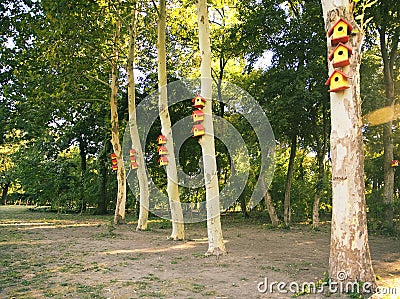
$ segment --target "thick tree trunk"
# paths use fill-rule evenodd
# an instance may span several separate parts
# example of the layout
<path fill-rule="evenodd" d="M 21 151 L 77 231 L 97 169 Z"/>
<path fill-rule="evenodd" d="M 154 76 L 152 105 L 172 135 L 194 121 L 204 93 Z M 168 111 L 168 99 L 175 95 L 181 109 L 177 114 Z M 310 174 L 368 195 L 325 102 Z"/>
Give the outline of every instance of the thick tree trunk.
<path fill-rule="evenodd" d="M 332 125 L 331 138 L 332 168 L 332 182 L 333 198 L 331 240 L 330 248 L 329 269 L 330 278 L 334 281 L 344 283 L 350 283 L 365 282 L 374 286 L 376 285 L 375 275 L 372 266 L 369 247 L 366 210 L 364 174 L 364 161 L 362 131 L 360 87 L 359 82 L 360 77 L 359 72 L 361 56 L 361 48 L 363 36 L 362 30 L 357 25 L 354 20 L 352 10 L 352 1 L 344 0 L 340 1 L 322 0 L 323 13 L 327 32 L 340 17 L 350 22 L 357 31 L 352 34 L 347 45 L 352 48 L 353 53 L 350 58 L 350 65 L 344 68 L 343 72 L 351 77 L 350 88 L 340 91 L 330 93 L 331 103 L 331 121 Z M 328 56 L 334 48 L 331 44 L 330 39 L 328 36 Z M 329 63 L 329 74 L 333 73 L 334 69 L 332 63 Z"/>
<path fill-rule="evenodd" d="M 213 122 L 212 111 L 212 88 L 211 65 L 211 51 L 208 13 L 206 0 L 198 0 L 197 5 L 197 18 L 199 30 L 199 44 L 201 60 L 200 70 L 201 78 L 201 94 L 207 101 L 203 110 L 205 117 L 203 124 L 206 133 L 199 141 L 202 148 L 202 152 L 204 167 L 204 173 L 206 193 L 207 221 L 208 238 L 209 246 L 206 255 L 218 255 L 226 253 L 222 232 L 220 217 L 220 211 L 219 190 L 215 151 Z"/>
<path fill-rule="evenodd" d="M 178 186 L 178 179 L 174 149 L 174 145 L 168 108 L 167 87 L 166 49 L 166 0 L 160 0 L 159 5 L 158 36 L 158 44 L 157 48 L 158 52 L 158 77 L 159 99 L 159 113 L 161 124 L 161 132 L 167 139 L 166 145 L 168 152 L 168 158 L 169 162 L 166 167 L 167 177 L 167 190 L 171 212 L 172 226 L 172 231 L 170 239 L 175 240 L 184 240 L 184 222 Z"/>
<path fill-rule="evenodd" d="M 290 198 L 290 194 L 293 176 L 294 168 L 294 164 L 296 155 L 297 145 L 297 137 L 295 134 L 292 138 L 291 143 L 290 155 L 288 169 L 287 173 L 285 190 L 284 203 L 284 222 L 286 226 L 290 226 L 291 218 Z"/>
<path fill-rule="evenodd" d="M 112 70 L 111 93 L 110 99 L 111 117 L 111 130 L 112 136 L 111 141 L 113 148 L 114 152 L 117 157 L 117 176 L 118 188 L 116 205 L 114 217 L 114 224 L 119 224 L 124 223 L 125 216 L 126 194 L 126 178 L 122 155 L 122 150 L 120 142 L 118 118 L 117 103 L 118 81 L 118 45 L 120 34 L 120 21 L 117 21 L 116 28 L 114 44 L 115 49 L 114 52 L 114 57 L 112 63 Z"/>
<path fill-rule="evenodd" d="M 138 179 L 140 192 L 139 199 L 140 203 L 139 210 L 139 216 L 136 230 L 143 230 L 147 229 L 148 222 L 149 200 L 149 193 L 148 180 L 145 165 L 144 153 L 141 144 L 137 127 L 136 107 L 135 92 L 134 71 L 135 45 L 136 39 L 136 16 L 137 12 L 135 6 L 132 14 L 132 18 L 130 26 L 130 36 L 129 51 L 127 65 L 128 89 L 128 101 L 129 121 L 130 135 L 132 142 L 132 146 L 136 151 L 136 160 L 138 164 L 138 167 L 136 171 Z"/>
<path fill-rule="evenodd" d="M 384 157 L 384 194 L 383 192 L 384 208 L 383 223 L 385 227 L 390 229 L 393 228 L 394 222 L 394 167 L 391 166 L 391 163 L 394 158 L 394 151 L 392 127 L 392 119 L 388 123 L 384 124 L 383 133 Z M 395 34 L 393 36 L 392 49 L 389 49 L 386 41 L 387 37 L 386 26 L 387 25 L 383 24 L 379 29 L 380 37 L 380 44 L 383 62 L 384 79 L 386 102 L 386 106 L 395 110 L 395 98 L 394 73 L 394 67 L 397 54 L 400 30 Z"/>

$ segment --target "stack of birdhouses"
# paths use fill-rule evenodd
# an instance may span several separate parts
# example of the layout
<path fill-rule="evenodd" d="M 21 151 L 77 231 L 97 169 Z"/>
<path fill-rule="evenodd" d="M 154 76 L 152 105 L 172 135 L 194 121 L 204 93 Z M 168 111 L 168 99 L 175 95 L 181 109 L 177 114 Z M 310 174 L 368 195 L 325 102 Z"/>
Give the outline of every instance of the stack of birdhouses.
<path fill-rule="evenodd" d="M 158 153 L 160 157 L 158 161 L 158 162 L 160 166 L 164 166 L 168 165 L 168 160 L 167 156 L 166 156 L 168 152 L 166 147 L 167 139 L 164 135 L 159 135 L 159 138 L 158 136 L 157 140 L 159 146 L 158 149 Z"/>
<path fill-rule="evenodd" d="M 329 60 L 333 62 L 333 66 L 335 69 L 325 84 L 330 86 L 329 92 L 338 92 L 350 88 L 348 80 L 352 78 L 347 74 L 346 66 L 347 68 L 350 64 L 349 59 L 352 53 L 352 49 L 345 44 L 349 41 L 349 36 L 353 29 L 352 25 L 347 21 L 341 18 L 332 26 L 328 32 L 328 35 L 331 39 L 331 43 L 332 47 L 335 47 L 329 56 Z"/>
<path fill-rule="evenodd" d="M 137 169 L 138 167 L 138 165 L 136 161 L 136 151 L 135 149 L 131 149 L 129 153 L 130 155 L 130 161 L 131 169 Z"/>
<path fill-rule="evenodd" d="M 204 98 L 199 95 L 197 95 L 192 101 L 193 105 L 195 108 L 191 116 L 194 124 L 191 131 L 193 135 L 193 137 L 197 137 L 202 136 L 205 134 L 205 130 L 203 126 L 200 124 L 203 122 L 204 118 L 204 114 L 202 110 L 204 108 L 206 101 Z"/>
<path fill-rule="evenodd" d="M 117 160 L 117 155 L 114 153 L 110 154 L 110 155 L 112 162 L 112 170 L 116 170 L 118 169 Z"/>

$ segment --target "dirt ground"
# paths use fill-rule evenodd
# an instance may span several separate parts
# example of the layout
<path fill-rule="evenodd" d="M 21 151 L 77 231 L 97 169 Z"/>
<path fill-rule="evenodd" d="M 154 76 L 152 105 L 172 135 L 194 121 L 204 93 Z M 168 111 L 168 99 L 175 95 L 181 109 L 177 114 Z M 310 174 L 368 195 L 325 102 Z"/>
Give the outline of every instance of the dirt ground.
<path fill-rule="evenodd" d="M 296 225 L 290 230 L 270 229 L 258 219 L 244 220 L 237 216 L 223 216 L 223 232 L 229 254 L 217 258 L 203 256 L 207 249 L 206 228 L 204 223 L 188 225 L 186 230 L 187 242 L 167 241 L 170 230 L 166 222 L 153 220 L 148 231 L 136 232 L 134 222 L 115 227 L 111 224 L 111 216 L 104 217 L 71 215 L 58 215 L 49 213 L 29 212 L 26 207 L 0 207 L 0 298 L 163 298 L 290 298 L 296 294 L 289 291 L 285 293 L 260 293 L 257 286 L 267 279 L 268 285 L 272 282 L 317 282 L 323 278 L 328 266 L 329 242 L 329 225 L 323 226 L 319 232 L 311 231 L 307 225 Z M 390 287 L 391 296 L 374 295 L 374 298 L 400 298 L 400 241 L 393 238 L 370 235 L 370 242 L 374 268 L 379 279 L 379 285 Z M 299 298 L 326 298 L 327 294 L 306 294 Z M 346 295 L 331 294 L 329 298 L 350 298 Z"/>

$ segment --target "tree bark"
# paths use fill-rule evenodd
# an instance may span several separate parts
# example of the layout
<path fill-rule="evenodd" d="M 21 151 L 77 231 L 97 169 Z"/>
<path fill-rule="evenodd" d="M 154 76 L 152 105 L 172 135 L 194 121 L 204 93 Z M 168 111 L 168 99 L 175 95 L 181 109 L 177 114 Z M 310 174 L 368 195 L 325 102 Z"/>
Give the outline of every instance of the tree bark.
<path fill-rule="evenodd" d="M 284 205 L 284 222 L 286 226 L 290 226 L 291 220 L 290 196 L 291 187 L 292 183 L 294 168 L 294 164 L 296 155 L 297 145 L 297 136 L 293 134 L 291 141 L 291 145 L 289 162 L 287 174 L 285 190 Z"/>
<path fill-rule="evenodd" d="M 85 176 L 87 169 L 87 154 L 86 145 L 83 140 L 83 139 L 80 135 L 78 139 L 79 145 L 80 154 L 81 162 L 81 180 L 80 185 L 81 183 L 80 189 L 81 211 L 81 213 L 85 211 L 86 210 L 85 191 Z"/>
<path fill-rule="evenodd" d="M 383 225 L 387 228 L 392 229 L 394 225 L 394 179 L 395 175 L 394 168 L 390 165 L 394 157 L 393 134 L 392 129 L 393 123 L 391 119 L 388 123 L 384 124 L 383 129 L 384 160 L 383 158 L 384 168 L 384 189 L 383 196 L 384 206 Z M 379 29 L 378 28 L 380 39 L 380 46 L 382 55 L 386 103 L 386 107 L 391 107 L 395 111 L 395 96 L 394 73 L 394 67 L 397 56 L 397 52 L 399 39 L 400 29 L 398 29 L 396 34 L 393 35 L 392 48 L 388 50 L 387 35 L 387 30 L 385 21 Z"/>
<path fill-rule="evenodd" d="M 208 240 L 209 246 L 206 255 L 218 255 L 226 253 L 225 244 L 224 246 L 220 217 L 220 210 L 219 191 L 218 178 L 215 154 L 214 131 L 213 127 L 212 106 L 212 88 L 210 32 L 207 4 L 207 0 L 197 0 L 197 19 L 199 30 L 199 44 L 201 60 L 200 70 L 201 78 L 201 94 L 207 101 L 203 110 L 205 117 L 203 123 L 205 130 L 205 134 L 199 141 L 202 148 L 202 152 L 204 167 L 204 173 L 206 193 L 207 222 Z"/>
<path fill-rule="evenodd" d="M 330 29 L 339 18 L 345 19 L 357 30 L 350 35 L 348 46 L 352 48 L 353 53 L 350 58 L 350 66 L 344 67 L 343 71 L 352 78 L 350 82 L 350 88 L 340 91 L 330 93 L 331 103 L 331 121 L 332 125 L 331 138 L 332 168 L 332 188 L 333 192 L 330 254 L 329 263 L 329 275 L 332 280 L 347 283 L 365 282 L 371 284 L 373 289 L 376 285 L 375 275 L 372 267 L 368 239 L 365 193 L 364 172 L 364 158 L 363 149 L 360 88 L 359 81 L 360 77 L 359 73 L 361 58 L 361 48 L 363 36 L 362 29 L 358 27 L 353 18 L 352 1 L 347 0 L 335 1 L 322 0 L 326 32 Z M 327 36 L 328 54 L 335 48 L 331 46 L 330 38 Z M 329 63 L 329 75 L 334 71 L 333 64 Z"/>
<path fill-rule="evenodd" d="M 98 159 L 99 163 L 99 184 L 98 182 L 99 198 L 98 205 L 97 209 L 96 214 L 102 215 L 107 213 L 106 187 L 107 183 L 107 168 L 106 166 L 108 161 L 109 161 L 107 156 L 109 145 L 108 147 L 109 141 L 105 140 L 103 145 L 103 149 L 100 154 Z"/>
<path fill-rule="evenodd" d="M 157 47 L 158 53 L 158 77 L 159 99 L 159 113 L 161 124 L 161 132 L 167 139 L 166 145 L 168 152 L 168 159 L 169 163 L 166 167 L 167 177 L 167 190 L 171 212 L 172 226 L 171 240 L 184 240 L 184 222 L 178 186 L 178 179 L 174 149 L 174 145 L 172 133 L 171 124 L 168 107 L 167 88 L 166 46 L 166 0 L 160 0 L 159 3 L 158 38 L 158 43 Z"/>
<path fill-rule="evenodd" d="M 137 14 L 136 3 L 132 13 L 132 18 L 129 31 L 130 36 L 129 49 L 127 64 L 128 90 L 128 101 L 129 121 L 130 135 L 132 142 L 132 146 L 136 151 L 136 159 L 138 166 L 136 172 L 139 184 L 140 196 L 139 194 L 139 203 L 140 201 L 138 222 L 136 230 L 146 230 L 148 223 L 149 199 L 149 193 L 148 180 L 145 165 L 144 153 L 141 144 L 137 127 L 136 104 L 135 93 L 134 70 L 135 47 L 136 39 L 136 16 Z"/>
<path fill-rule="evenodd" d="M 3 184 L 2 188 L 2 192 L 1 203 L 2 205 L 6 205 L 7 203 L 8 191 L 10 186 L 10 182 L 7 182 Z"/>
<path fill-rule="evenodd" d="M 120 142 L 119 131 L 118 117 L 117 104 L 118 82 L 118 61 L 119 55 L 118 50 L 118 46 L 120 35 L 120 29 L 121 25 L 119 20 L 116 23 L 116 28 L 114 40 L 114 56 L 112 60 L 111 66 L 112 70 L 111 79 L 111 94 L 110 98 L 111 118 L 111 130 L 112 136 L 111 141 L 113 148 L 114 152 L 117 157 L 117 178 L 118 186 L 116 206 L 115 210 L 114 219 L 114 224 L 119 224 L 124 223 L 125 216 L 126 194 L 126 178 L 122 155 L 122 150 Z"/>
<path fill-rule="evenodd" d="M 264 198 L 265 204 L 267 208 L 271 221 L 272 226 L 274 227 L 278 227 L 280 222 L 275 209 L 270 192 L 266 189 L 264 174 L 262 174 L 263 176 L 260 181 L 262 190 L 263 190 L 264 194 Z"/>

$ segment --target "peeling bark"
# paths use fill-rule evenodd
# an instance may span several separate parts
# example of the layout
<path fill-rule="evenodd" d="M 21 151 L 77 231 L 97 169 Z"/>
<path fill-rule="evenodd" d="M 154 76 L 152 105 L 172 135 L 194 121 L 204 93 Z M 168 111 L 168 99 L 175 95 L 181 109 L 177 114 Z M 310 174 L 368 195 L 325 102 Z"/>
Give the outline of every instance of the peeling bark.
<path fill-rule="evenodd" d="M 159 5 L 158 36 L 158 77 L 159 99 L 159 114 L 161 122 L 161 132 L 167 139 L 166 145 L 168 152 L 168 158 L 169 162 L 166 167 L 167 177 L 167 190 L 171 212 L 172 226 L 171 240 L 183 240 L 185 236 L 184 233 L 184 224 L 183 213 L 180 201 L 176 163 L 174 151 L 174 145 L 168 108 L 167 87 L 166 51 L 166 0 L 160 0 Z"/>
<path fill-rule="evenodd" d="M 136 159 L 138 166 L 136 173 L 139 184 L 139 198 L 140 203 L 137 230 L 146 230 L 148 221 L 149 199 L 149 195 L 148 180 L 145 167 L 144 155 L 141 144 L 137 127 L 135 93 L 134 70 L 135 47 L 136 37 L 136 17 L 137 13 L 135 4 L 132 13 L 132 17 L 129 32 L 130 38 L 127 64 L 128 90 L 128 105 L 129 121 L 130 135 L 132 143 L 132 147 L 136 150 Z"/>
<path fill-rule="evenodd" d="M 206 0 L 198 0 L 197 4 L 197 8 L 199 35 L 199 44 L 201 56 L 201 63 L 200 67 L 201 79 L 201 94 L 207 101 L 203 111 L 205 115 L 203 123 L 206 133 L 199 141 L 202 148 L 206 194 L 207 222 L 208 240 L 209 246 L 206 255 L 218 255 L 226 253 L 225 244 L 224 246 L 220 217 L 220 212 L 219 191 L 217 169 L 215 155 L 214 132 L 212 114 L 212 88 L 211 65 L 211 52 L 208 13 Z"/>
<path fill-rule="evenodd" d="M 112 70 L 111 93 L 110 101 L 111 115 L 111 128 L 112 136 L 111 141 L 113 148 L 114 152 L 117 157 L 117 178 L 118 186 L 116 206 L 115 210 L 114 219 L 114 224 L 120 224 L 124 223 L 125 217 L 126 193 L 126 178 L 122 155 L 122 150 L 120 142 L 119 131 L 117 104 L 118 82 L 118 58 L 119 60 L 118 46 L 120 35 L 120 29 L 121 25 L 119 20 L 116 24 L 116 29 L 114 39 L 114 56 L 112 62 Z"/>
<path fill-rule="evenodd" d="M 329 275 L 333 281 L 350 282 L 367 282 L 376 287 L 375 275 L 372 267 L 368 239 L 365 194 L 363 141 L 361 128 L 362 124 L 361 113 L 360 82 L 359 71 L 361 59 L 361 49 L 363 33 L 354 20 L 351 8 L 351 1 L 328 1 L 322 0 L 326 31 L 341 17 L 351 23 L 356 31 L 350 35 L 348 46 L 352 48 L 353 53 L 350 59 L 351 64 L 342 70 L 351 77 L 350 88 L 343 91 L 330 93 L 331 101 L 331 120 L 332 124 L 331 139 L 332 165 L 332 181 L 333 199 L 332 222 L 329 269 Z M 333 50 L 329 37 L 327 37 L 328 55 Z M 329 62 L 329 75 L 334 71 L 333 66 Z M 346 274 L 343 280 L 337 277 L 341 272 Z"/>

